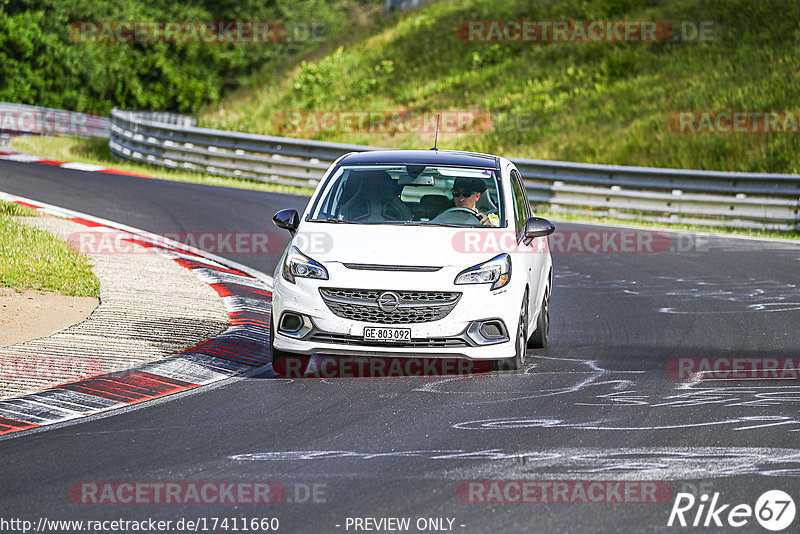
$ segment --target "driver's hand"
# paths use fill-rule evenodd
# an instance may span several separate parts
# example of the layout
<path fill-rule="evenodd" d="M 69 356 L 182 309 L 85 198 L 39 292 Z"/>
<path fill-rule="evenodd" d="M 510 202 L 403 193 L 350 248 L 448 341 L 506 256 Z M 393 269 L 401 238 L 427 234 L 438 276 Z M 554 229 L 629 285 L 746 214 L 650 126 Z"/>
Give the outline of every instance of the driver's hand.
<path fill-rule="evenodd" d="M 481 220 L 482 225 L 489 226 L 493 226 L 487 215 L 483 213 L 479 212 L 475 215 Z"/>

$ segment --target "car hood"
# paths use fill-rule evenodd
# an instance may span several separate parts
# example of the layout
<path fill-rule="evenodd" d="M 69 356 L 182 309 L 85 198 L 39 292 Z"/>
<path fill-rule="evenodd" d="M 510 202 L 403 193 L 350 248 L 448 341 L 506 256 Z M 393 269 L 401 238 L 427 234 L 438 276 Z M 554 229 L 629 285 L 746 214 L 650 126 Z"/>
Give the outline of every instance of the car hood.
<path fill-rule="evenodd" d="M 497 253 L 464 250 L 463 244 L 467 235 L 480 236 L 488 232 L 503 231 L 498 229 L 411 226 L 355 224 L 315 223 L 305 222 L 293 240 L 293 244 L 306 255 L 322 263 L 333 262 L 390 265 L 445 267 L 455 266 L 466 267 L 488 260 Z"/>

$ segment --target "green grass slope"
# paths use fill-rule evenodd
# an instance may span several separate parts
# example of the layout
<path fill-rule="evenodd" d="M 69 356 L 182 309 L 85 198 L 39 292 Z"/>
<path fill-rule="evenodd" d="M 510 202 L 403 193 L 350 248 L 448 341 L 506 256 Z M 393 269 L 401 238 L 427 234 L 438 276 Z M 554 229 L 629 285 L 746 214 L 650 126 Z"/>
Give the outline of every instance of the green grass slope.
<path fill-rule="evenodd" d="M 698 110 L 759 112 L 800 110 L 800 84 L 797 72 L 800 61 L 800 3 L 771 0 L 544 0 L 534 3 L 523 0 L 464 0 L 438 2 L 405 15 L 358 24 L 354 21 L 352 34 L 332 47 L 330 41 L 308 61 L 265 71 L 249 85 L 201 112 L 200 123 L 204 126 L 253 132 L 407 148 L 431 147 L 433 134 L 410 131 L 352 132 L 334 126 L 315 133 L 286 126 L 282 113 L 300 111 L 434 112 L 438 110 L 482 110 L 493 114 L 492 128 L 484 132 L 447 133 L 440 137 L 440 147 L 501 153 L 512 156 L 599 163 L 743 171 L 800 173 L 798 133 L 675 133 L 667 124 L 672 112 Z M 463 42 L 456 32 L 459 22 L 476 19 L 541 20 L 623 20 L 712 21 L 712 40 L 650 43 L 617 43 Z"/>

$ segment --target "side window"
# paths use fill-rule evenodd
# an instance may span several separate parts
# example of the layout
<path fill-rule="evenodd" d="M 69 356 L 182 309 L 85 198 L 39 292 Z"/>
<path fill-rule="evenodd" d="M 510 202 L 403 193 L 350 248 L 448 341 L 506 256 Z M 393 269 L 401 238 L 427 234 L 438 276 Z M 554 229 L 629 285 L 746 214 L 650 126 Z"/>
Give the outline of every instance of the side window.
<path fill-rule="evenodd" d="M 515 219 L 515 228 L 517 236 L 521 235 L 524 230 L 528 214 L 527 201 L 527 196 L 522 186 L 518 172 L 514 171 L 513 170 L 511 183 L 513 195 L 513 203 Z"/>

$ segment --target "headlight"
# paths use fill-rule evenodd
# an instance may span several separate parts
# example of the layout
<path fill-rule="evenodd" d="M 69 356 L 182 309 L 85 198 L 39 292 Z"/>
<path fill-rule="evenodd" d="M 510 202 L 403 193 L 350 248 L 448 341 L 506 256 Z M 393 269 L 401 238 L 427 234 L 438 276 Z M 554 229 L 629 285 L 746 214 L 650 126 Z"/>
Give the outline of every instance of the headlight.
<path fill-rule="evenodd" d="M 320 279 L 323 280 L 328 280 L 328 272 L 321 264 L 303 254 L 293 245 L 287 254 L 284 261 L 283 268 L 283 275 L 284 279 L 295 284 L 295 277 Z"/>
<path fill-rule="evenodd" d="M 456 278 L 454 283 L 457 285 L 470 284 L 483 284 L 490 283 L 493 290 L 507 285 L 510 280 L 511 268 L 511 260 L 509 255 L 504 253 L 497 256 L 486 262 L 469 268 L 461 272 Z"/>

